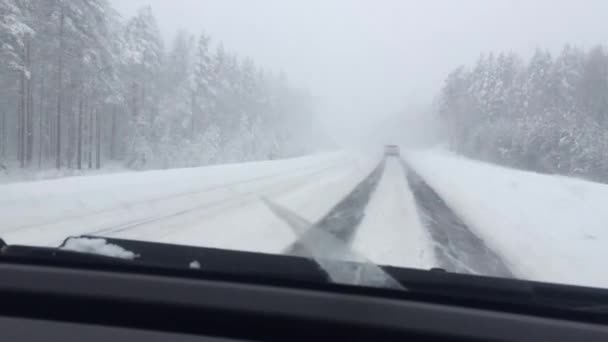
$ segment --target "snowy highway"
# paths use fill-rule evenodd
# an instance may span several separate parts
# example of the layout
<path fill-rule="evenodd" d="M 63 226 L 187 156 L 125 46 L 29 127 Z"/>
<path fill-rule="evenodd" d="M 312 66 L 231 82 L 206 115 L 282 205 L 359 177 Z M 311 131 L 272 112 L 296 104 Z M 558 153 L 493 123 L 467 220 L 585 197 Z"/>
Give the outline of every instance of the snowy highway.
<path fill-rule="evenodd" d="M 368 167 L 366 162 L 339 153 L 284 161 L 229 165 L 216 167 L 120 174 L 92 177 L 79 177 L 31 183 L 19 183 L 2 187 L 3 198 L 0 199 L 2 223 L 0 234 L 8 242 L 41 245 L 57 245 L 67 236 L 84 234 L 258 251 L 277 253 L 295 238 L 290 230 L 268 210 L 260 200 L 260 196 L 266 196 L 294 209 L 311 220 L 316 220 L 350 191 L 365 174 Z"/>
<path fill-rule="evenodd" d="M 352 243 L 353 248 L 368 256 L 374 262 L 381 264 L 428 269 L 437 266 L 431 237 L 420 221 L 413 195 L 409 188 L 399 159 L 395 157 L 388 157 L 385 163 L 384 173 L 365 212 L 365 216 L 355 234 Z"/>
<path fill-rule="evenodd" d="M 560 177 L 545 176 L 495 167 L 436 152 L 407 152 L 402 158 L 373 156 L 352 152 L 341 151 L 291 159 L 195 168 L 76 177 L 45 181 L 0 185 L 0 236 L 10 244 L 57 246 L 68 236 L 90 235 L 291 255 L 310 256 L 310 247 L 328 254 L 327 258 L 360 259 L 378 264 L 427 269 L 439 267 L 448 271 L 497 276 L 600 285 L 608 283 L 605 275 L 593 271 L 593 264 L 608 256 L 597 242 L 606 238 L 605 225 L 608 217 L 599 215 L 588 206 L 584 209 L 595 218 L 593 222 L 574 230 L 557 222 L 572 223 L 573 206 L 585 206 L 585 196 L 608 198 L 608 186 Z M 546 215 L 554 201 L 544 199 L 539 194 L 551 188 L 561 207 L 568 209 Z M 297 231 L 294 220 L 303 222 L 308 231 Z M 586 259 L 569 257 L 575 247 Z M 547 267 L 548 261 L 560 257 L 563 263 Z M 470 191 L 474 181 L 483 183 L 474 191 Z M 577 268 L 579 278 L 569 276 Z M 552 231 L 545 229 L 548 223 L 552 223 Z M 323 241 L 330 233 L 332 242 Z M 534 207 L 536 216 L 526 210 Z M 528 184 L 524 192 L 519 184 Z M 509 211 L 518 215 L 509 217 Z"/>

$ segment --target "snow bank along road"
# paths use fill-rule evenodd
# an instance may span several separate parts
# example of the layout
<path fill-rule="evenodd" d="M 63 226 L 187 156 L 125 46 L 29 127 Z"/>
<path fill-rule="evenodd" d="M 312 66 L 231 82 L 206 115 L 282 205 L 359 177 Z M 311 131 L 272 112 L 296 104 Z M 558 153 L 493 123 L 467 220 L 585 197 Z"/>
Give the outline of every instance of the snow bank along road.
<path fill-rule="evenodd" d="M 507 277 L 513 277 L 512 273 L 500 257 L 466 226 L 457 214 L 453 212 L 431 187 L 404 162 L 403 165 L 410 187 L 415 195 L 420 215 L 434 242 L 435 257 L 440 266 L 449 271 Z"/>
<path fill-rule="evenodd" d="M 605 270 L 605 263 L 608 258 L 608 211 L 605 206 L 608 201 L 608 185 L 565 177 L 544 175 L 505 168 L 470 160 L 440 151 L 408 152 L 406 159 L 410 165 L 462 220 L 489 248 L 499 254 L 506 265 L 516 277 L 544 281 L 603 287 L 608 288 L 608 274 Z"/>
<path fill-rule="evenodd" d="M 362 259 L 379 264 L 420 268 L 440 267 L 449 271 L 608 287 L 608 276 L 601 272 L 603 260 L 608 260 L 608 212 L 600 207 L 608 201 L 608 186 L 559 177 L 545 176 L 495 167 L 442 153 L 425 151 L 408 153 L 404 158 L 371 158 L 348 152 L 337 152 L 285 160 L 196 168 L 69 178 L 29 183 L 17 183 L 0 186 L 0 236 L 10 243 L 55 246 L 68 236 L 82 234 L 273 253 L 309 256 L 306 246 L 329 234 L 341 246 L 331 253 L 331 258 Z M 299 219 L 311 231 L 295 232 L 292 222 Z"/>

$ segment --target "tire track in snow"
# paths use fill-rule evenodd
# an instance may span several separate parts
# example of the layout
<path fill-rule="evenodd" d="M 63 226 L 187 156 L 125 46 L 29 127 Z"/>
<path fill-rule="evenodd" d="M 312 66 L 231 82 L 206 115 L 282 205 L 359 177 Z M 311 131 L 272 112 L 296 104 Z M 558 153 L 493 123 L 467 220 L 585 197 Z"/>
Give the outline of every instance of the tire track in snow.
<path fill-rule="evenodd" d="M 415 198 L 421 219 L 428 230 L 435 243 L 435 255 L 441 267 L 447 271 L 483 275 L 514 278 L 513 274 L 498 254 L 486 246 L 485 242 L 474 234 L 458 216 L 454 213 L 437 193 L 417 174 L 406 163 L 402 158 L 403 171 Z"/>
<path fill-rule="evenodd" d="M 309 235 L 315 234 L 314 230 L 322 230 L 329 233 L 348 244 L 350 243 L 356 229 L 364 216 L 365 209 L 384 172 L 385 162 L 384 158 L 375 169 L 362 181 L 341 201 L 329 211 L 329 213 L 316 223 L 313 227 L 310 232 L 305 233 L 295 242 L 286 248 L 283 253 L 288 255 L 310 257 L 308 250 L 301 241 L 307 241 L 310 239 Z"/>

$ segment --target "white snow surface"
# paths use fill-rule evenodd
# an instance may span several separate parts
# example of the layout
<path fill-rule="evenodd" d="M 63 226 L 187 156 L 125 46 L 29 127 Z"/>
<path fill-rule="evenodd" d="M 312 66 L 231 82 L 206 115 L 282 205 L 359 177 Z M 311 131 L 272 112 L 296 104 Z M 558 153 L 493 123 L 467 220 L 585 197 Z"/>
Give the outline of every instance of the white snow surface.
<path fill-rule="evenodd" d="M 534 280 L 602 287 L 608 287 L 608 274 L 604 269 L 608 254 L 608 185 L 559 176 L 552 176 L 510 169 L 470 160 L 445 152 L 433 150 L 407 153 L 406 158 L 412 168 L 430 185 L 479 237 L 483 239 L 490 248 L 499 253 L 517 277 Z"/>
<path fill-rule="evenodd" d="M 51 168 L 39 170 L 31 169 L 21 169 L 16 163 L 7 165 L 7 169 L 0 168 L 0 184 L 5 184 L 18 182 L 37 181 L 63 178 L 68 177 L 97 175 L 124 172 L 128 171 L 125 167 L 117 163 L 109 163 L 100 169 L 93 169 L 83 168 L 82 170 L 72 169 L 59 169 Z"/>
<path fill-rule="evenodd" d="M 137 257 L 135 253 L 126 250 L 118 245 L 109 243 L 105 239 L 97 238 L 71 238 L 66 241 L 65 245 L 61 247 L 61 249 L 85 253 L 95 254 L 112 257 L 131 260 Z"/>
<path fill-rule="evenodd" d="M 425 227 L 421 223 L 413 195 L 409 188 L 403 168 L 398 158 L 387 158 L 384 172 L 377 187 L 368 204 L 364 217 L 353 238 L 353 248 L 366 256 L 376 264 L 427 269 L 436 266 L 431 237 Z"/>
<path fill-rule="evenodd" d="M 378 156 L 364 157 L 353 152 L 342 151 L 284 160 L 158 171 L 122 173 L 0 185 L 0 236 L 9 243 L 58 247 L 67 236 L 91 235 L 280 254 L 298 238 L 293 230 L 264 204 L 261 198 L 266 198 L 292 211 L 310 222 L 315 222 L 326 214 L 377 166 Z M 543 175 L 500 167 L 467 159 L 445 152 L 435 150 L 409 152 L 404 155 L 410 165 L 446 202 L 477 236 L 500 255 L 517 277 L 543 281 L 608 287 L 608 274 L 602 271 L 604 260 L 608 260 L 608 211 L 604 207 L 608 200 L 608 185 L 569 178 Z M 431 238 L 420 222 L 413 197 L 397 158 L 389 158 L 383 175 L 367 207 L 365 216 L 353 238 L 351 248 L 375 263 L 427 269 L 435 265 Z M 109 248 L 103 239 L 79 241 L 78 248 L 96 251 Z"/>
<path fill-rule="evenodd" d="M 75 177 L 34 182 L 0 185 L 0 235 L 9 243 L 48 246 L 58 246 L 67 236 L 86 235 L 111 237 L 273 253 L 279 253 L 296 239 L 291 229 L 265 206 L 260 197 L 269 198 L 313 222 L 321 218 L 371 171 L 379 159 L 363 157 L 349 152 L 334 152 L 292 159 L 196 168 L 141 172 L 119 173 L 108 175 Z"/>

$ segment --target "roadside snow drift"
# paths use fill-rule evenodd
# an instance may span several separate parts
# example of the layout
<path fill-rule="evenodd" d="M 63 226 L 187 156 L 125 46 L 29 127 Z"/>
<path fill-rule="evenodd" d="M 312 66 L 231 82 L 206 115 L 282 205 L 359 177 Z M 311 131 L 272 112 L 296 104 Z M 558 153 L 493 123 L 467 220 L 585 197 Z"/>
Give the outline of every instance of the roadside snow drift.
<path fill-rule="evenodd" d="M 570 178 L 544 175 L 499 167 L 462 158 L 444 151 L 408 152 L 406 159 L 414 170 L 432 187 L 475 233 L 503 258 L 517 277 L 535 280 L 593 286 L 608 287 L 608 274 L 605 270 L 605 263 L 608 258 L 608 185 Z"/>

